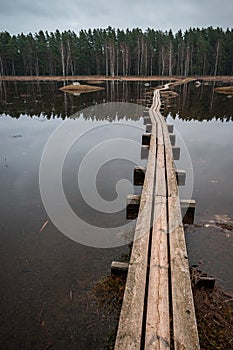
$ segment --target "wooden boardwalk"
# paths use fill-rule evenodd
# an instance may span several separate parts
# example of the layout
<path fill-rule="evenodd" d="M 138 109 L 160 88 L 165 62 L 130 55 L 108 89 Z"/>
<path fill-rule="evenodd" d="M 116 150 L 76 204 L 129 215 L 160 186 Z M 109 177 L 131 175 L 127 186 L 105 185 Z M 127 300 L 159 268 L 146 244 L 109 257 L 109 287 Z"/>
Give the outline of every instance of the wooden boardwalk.
<path fill-rule="evenodd" d="M 167 125 L 164 118 L 160 113 L 161 101 L 159 88 L 154 93 L 153 104 L 148 112 L 151 123 L 151 135 L 147 135 L 149 140 L 148 164 L 146 169 L 144 183 L 140 200 L 140 206 L 135 231 L 135 235 L 128 272 L 124 297 L 119 323 L 115 346 L 115 350 L 145 350 L 155 349 L 196 350 L 200 349 L 199 344 L 195 313 L 190 280 L 189 267 L 182 220 L 179 194 L 178 190 L 176 170 L 174 165 L 173 150 Z"/>

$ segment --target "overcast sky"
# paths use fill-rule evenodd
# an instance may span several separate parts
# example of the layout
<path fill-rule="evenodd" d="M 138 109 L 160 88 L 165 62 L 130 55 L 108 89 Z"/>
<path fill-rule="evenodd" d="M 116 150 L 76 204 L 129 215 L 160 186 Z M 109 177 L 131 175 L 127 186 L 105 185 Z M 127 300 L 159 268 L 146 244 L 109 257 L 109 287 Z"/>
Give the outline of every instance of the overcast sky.
<path fill-rule="evenodd" d="M 109 26 L 122 29 L 138 27 L 143 29 L 150 28 L 165 30 L 172 29 L 175 33 L 180 29 L 184 30 L 190 27 L 205 27 L 212 26 L 214 27 L 233 28 L 233 0 L 124 0 L 37 0 L 0 0 L 0 31 L 7 31 L 13 34 L 33 32 L 34 33 L 41 30 L 55 31 L 56 29 L 63 30 L 73 30 L 77 32 L 81 29 L 96 28 L 105 28 Z"/>

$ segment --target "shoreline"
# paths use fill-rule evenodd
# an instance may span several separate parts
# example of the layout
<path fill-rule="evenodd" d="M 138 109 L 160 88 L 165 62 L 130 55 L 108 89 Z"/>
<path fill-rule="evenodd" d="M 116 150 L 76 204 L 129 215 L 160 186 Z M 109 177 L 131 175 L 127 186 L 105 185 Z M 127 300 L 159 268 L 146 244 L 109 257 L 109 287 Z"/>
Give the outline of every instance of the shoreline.
<path fill-rule="evenodd" d="M 213 81 L 218 82 L 220 81 L 229 83 L 233 83 L 233 76 L 192 76 L 188 77 L 182 76 L 116 76 L 116 77 L 93 75 L 89 75 L 81 76 L 78 75 L 74 76 L 0 76 L 0 81 L 79 81 L 86 81 L 90 80 L 94 82 L 95 81 L 162 81 L 187 82 L 199 80 L 202 81 Z"/>

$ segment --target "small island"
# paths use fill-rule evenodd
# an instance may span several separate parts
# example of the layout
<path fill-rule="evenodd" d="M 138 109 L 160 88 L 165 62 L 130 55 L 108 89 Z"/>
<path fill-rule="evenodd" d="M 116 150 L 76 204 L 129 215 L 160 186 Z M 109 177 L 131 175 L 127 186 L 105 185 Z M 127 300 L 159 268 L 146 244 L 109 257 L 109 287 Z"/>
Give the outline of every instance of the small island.
<path fill-rule="evenodd" d="M 85 93 L 92 92 L 100 90 L 101 90 L 105 89 L 102 87 L 90 85 L 82 85 L 78 82 L 74 82 L 74 83 L 63 87 L 59 89 L 59 90 L 70 93 Z"/>

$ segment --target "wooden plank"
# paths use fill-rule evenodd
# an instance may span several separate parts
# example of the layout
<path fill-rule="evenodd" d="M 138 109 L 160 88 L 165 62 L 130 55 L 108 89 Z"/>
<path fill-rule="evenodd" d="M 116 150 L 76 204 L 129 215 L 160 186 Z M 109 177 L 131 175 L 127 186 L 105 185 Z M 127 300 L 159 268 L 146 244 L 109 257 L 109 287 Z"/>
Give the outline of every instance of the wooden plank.
<path fill-rule="evenodd" d="M 149 241 L 150 237 L 152 204 L 153 200 L 154 179 L 155 167 L 156 143 L 156 125 L 154 124 L 152 128 L 151 142 L 146 173 L 141 197 L 139 213 L 136 225 L 134 241 L 131 256 L 128 272 L 123 302 L 120 317 L 115 345 L 115 350 L 141 350 L 141 339 L 143 332 L 143 325 L 144 305 L 146 286 Z"/>
<path fill-rule="evenodd" d="M 162 126 L 159 122 L 157 125 L 157 151 L 156 170 L 156 181 L 155 188 L 157 197 L 158 196 L 166 196 L 166 189 L 165 170 L 165 160 L 164 147 Z M 156 113 L 154 115 L 156 119 L 157 118 Z"/>
<path fill-rule="evenodd" d="M 199 350 L 200 348 L 198 336 L 195 312 L 192 293 L 190 278 L 188 259 L 186 248 L 184 233 L 180 211 L 179 198 L 168 197 L 169 230 L 171 276 L 172 300 L 173 322 L 173 328 L 174 346 L 175 350 L 185 349 L 186 350 Z"/>
<path fill-rule="evenodd" d="M 136 349 L 140 350 L 141 344 L 142 328 L 146 283 L 147 263 L 150 227 L 151 209 L 151 198 L 144 196 L 142 202 L 144 206 L 143 214 L 138 217 L 135 233 L 136 237 L 133 245 L 129 267 L 128 272 L 126 285 L 117 334 L 115 346 L 115 350 Z"/>
<path fill-rule="evenodd" d="M 160 113 L 158 113 L 158 117 L 161 123 L 163 131 L 164 138 L 165 152 L 166 165 L 167 179 L 167 183 L 168 197 L 173 196 L 177 197 L 178 193 L 178 189 L 176 175 L 174 163 L 173 153 L 169 135 L 168 130 L 166 123 Z"/>
<path fill-rule="evenodd" d="M 152 234 L 151 256 L 150 267 L 148 294 L 147 314 L 146 325 L 145 349 L 151 350 L 156 349 L 164 350 L 170 348 L 170 328 L 169 305 L 169 293 L 168 270 L 168 260 L 167 237 L 167 222 L 166 201 L 165 197 L 156 196 L 155 201 L 154 222 Z"/>
<path fill-rule="evenodd" d="M 176 174 L 172 152 L 172 148 L 167 127 L 163 117 L 159 112 L 158 114 L 163 130 L 165 149 L 165 153 L 167 177 L 168 203 L 168 216 L 169 220 L 168 224 L 169 240 L 169 257 L 171 273 L 171 289 L 173 330 L 174 346 L 175 350 L 199 350 L 200 348 L 192 292 L 190 278 L 187 252 L 181 214 L 180 202 L 176 178 Z"/>
<path fill-rule="evenodd" d="M 115 346 L 115 350 L 170 349 L 170 331 L 172 331 L 175 350 L 200 350 L 199 344 L 195 314 L 189 273 L 189 269 L 183 228 L 177 182 L 171 144 L 167 126 L 159 110 L 160 106 L 160 99 L 159 90 L 155 90 L 152 107 L 149 112 L 152 128 L 151 142 L 145 179 L 141 198 L 139 214 L 136 226 L 135 235 L 129 267 L 123 303 L 120 318 Z M 172 303 L 172 321 L 173 329 L 170 330 L 170 318 L 169 303 L 170 299 Z M 155 171 L 156 169 L 156 186 L 154 190 Z M 152 220 L 153 220 L 152 236 L 150 233 Z M 147 275 L 149 271 L 148 287 L 147 284 Z M 146 300 L 148 306 L 144 309 Z M 155 159 L 157 153 L 157 157 L 155 169 Z M 169 291 L 172 292 L 169 300 Z M 147 266 L 149 260 L 151 266 Z M 168 268 L 170 263 L 170 274 Z"/>
<path fill-rule="evenodd" d="M 154 349 L 159 349 L 164 350 L 170 348 L 170 328 L 169 305 L 169 293 L 168 270 L 168 258 L 167 225 L 166 187 L 164 150 L 163 139 L 161 124 L 157 124 L 157 143 L 156 180 L 153 222 L 151 249 L 150 269 L 148 290 L 147 307 L 146 329 L 145 338 L 145 349 L 151 350 Z"/>

